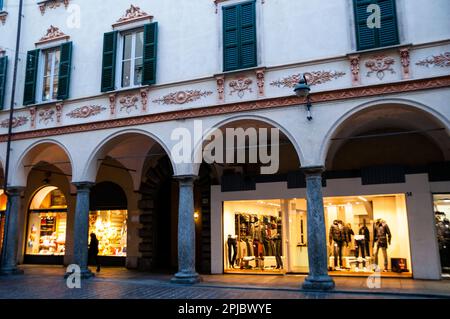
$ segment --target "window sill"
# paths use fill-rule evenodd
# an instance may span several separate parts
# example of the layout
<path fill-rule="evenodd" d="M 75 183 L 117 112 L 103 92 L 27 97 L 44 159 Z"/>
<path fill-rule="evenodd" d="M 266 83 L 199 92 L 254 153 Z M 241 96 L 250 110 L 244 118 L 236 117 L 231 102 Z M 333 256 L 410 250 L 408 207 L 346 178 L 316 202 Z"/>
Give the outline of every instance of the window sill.
<path fill-rule="evenodd" d="M 267 67 L 263 66 L 257 66 L 255 67 L 243 69 L 240 69 L 236 70 L 228 71 L 220 73 L 214 75 L 214 77 L 230 75 L 242 73 L 255 71 L 258 70 L 264 69 Z"/>
<path fill-rule="evenodd" d="M 65 100 L 53 100 L 49 101 L 45 101 L 39 102 L 34 104 L 24 105 L 24 108 L 35 107 L 42 107 L 47 106 L 53 104 L 61 103 Z"/>
<path fill-rule="evenodd" d="M 142 85 L 140 86 L 136 86 L 132 87 L 122 88 L 106 92 L 101 92 L 104 94 L 117 94 L 131 91 L 144 89 L 150 86 L 148 85 Z"/>
<path fill-rule="evenodd" d="M 413 46 L 412 42 L 411 44 L 401 44 L 390 46 L 380 47 L 371 49 L 355 51 L 351 53 L 348 53 L 347 56 L 355 55 L 359 54 L 374 53 L 382 51 L 397 49 Z"/>

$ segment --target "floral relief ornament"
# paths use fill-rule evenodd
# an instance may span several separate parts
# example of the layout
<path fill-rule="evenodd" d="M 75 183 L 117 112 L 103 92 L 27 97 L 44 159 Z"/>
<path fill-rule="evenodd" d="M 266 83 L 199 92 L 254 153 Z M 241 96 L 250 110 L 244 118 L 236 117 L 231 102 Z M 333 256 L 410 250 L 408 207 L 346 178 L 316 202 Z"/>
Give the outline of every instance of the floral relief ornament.
<path fill-rule="evenodd" d="M 307 80 L 309 85 L 318 85 L 334 80 L 332 79 L 337 79 L 345 75 L 345 72 L 331 71 L 317 71 L 313 72 L 307 72 L 304 74 Z M 296 74 L 289 76 L 279 80 L 274 81 L 269 84 L 272 86 L 290 88 L 294 88 L 299 81 L 302 74 Z"/>
<path fill-rule="evenodd" d="M 67 114 L 65 115 L 71 118 L 88 118 L 97 115 L 106 110 L 106 107 L 104 107 L 100 105 L 91 105 L 87 106 L 84 106 L 73 110 Z"/>
<path fill-rule="evenodd" d="M 39 41 L 40 42 L 44 42 L 57 39 L 64 38 L 68 38 L 68 36 L 66 34 L 59 30 L 59 28 L 52 25 L 47 30 L 47 31 L 46 35 L 42 37 Z"/>
<path fill-rule="evenodd" d="M 44 123 L 46 126 L 49 122 L 53 122 L 54 121 L 53 116 L 55 115 L 55 111 L 52 109 L 45 109 L 41 111 L 40 110 L 39 115 L 40 118 L 39 123 L 45 122 Z"/>
<path fill-rule="evenodd" d="M 435 66 L 444 68 L 445 67 L 450 67 L 450 52 L 446 52 L 439 55 L 429 57 L 429 58 L 422 60 L 416 63 L 416 65 L 430 67 Z"/>
<path fill-rule="evenodd" d="M 387 57 L 383 55 L 379 55 L 381 56 L 375 56 L 371 59 L 366 62 L 365 65 L 370 71 L 367 73 L 367 77 L 370 77 L 372 73 L 376 73 L 377 76 L 379 80 L 383 80 L 386 71 L 390 71 L 392 75 L 396 73 L 395 72 L 391 67 L 395 64 L 395 60 L 391 57 Z"/>
<path fill-rule="evenodd" d="M 173 93 L 171 93 L 159 99 L 152 101 L 155 103 L 170 105 L 175 104 L 184 104 L 188 103 L 193 102 L 207 96 L 211 95 L 213 93 L 210 91 L 203 91 L 203 92 L 199 90 L 189 90 L 187 91 L 180 91 Z"/>
<path fill-rule="evenodd" d="M 117 22 L 119 23 L 126 22 L 130 20 L 139 19 L 137 18 L 151 17 L 149 14 L 141 10 L 140 7 L 132 5 L 131 5 L 129 9 L 127 9 L 125 15 L 120 18 Z"/>
<path fill-rule="evenodd" d="M 24 116 L 20 116 L 18 117 L 14 117 L 13 116 L 11 128 L 16 128 L 24 125 L 29 121 L 28 117 Z M 6 119 L 0 123 L 0 126 L 3 128 L 8 128 L 9 126 L 9 119 Z"/>
<path fill-rule="evenodd" d="M 44 15 L 47 8 L 52 9 L 54 9 L 60 7 L 62 3 L 63 3 L 66 9 L 68 8 L 69 4 L 69 0 L 44 0 L 46 1 L 41 1 L 37 4 L 39 4 L 39 8 L 41 12 L 42 15 Z"/>
<path fill-rule="evenodd" d="M 231 87 L 230 96 L 237 92 L 237 95 L 241 98 L 243 98 L 246 92 L 252 93 L 253 91 L 251 87 L 253 80 L 249 78 L 246 78 L 242 77 L 232 81 L 229 84 L 230 89 Z"/>
<path fill-rule="evenodd" d="M 122 106 L 121 105 L 120 110 L 121 112 L 124 108 L 129 115 L 133 109 L 137 110 L 138 108 L 136 104 L 138 101 L 139 100 L 137 96 L 125 96 L 120 99 L 119 102 Z"/>

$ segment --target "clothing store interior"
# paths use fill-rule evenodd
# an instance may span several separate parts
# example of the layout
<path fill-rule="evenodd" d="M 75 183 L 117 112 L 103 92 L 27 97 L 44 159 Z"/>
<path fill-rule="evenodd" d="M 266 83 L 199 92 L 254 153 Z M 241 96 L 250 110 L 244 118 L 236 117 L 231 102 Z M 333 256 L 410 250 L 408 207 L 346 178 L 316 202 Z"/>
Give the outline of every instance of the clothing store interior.
<path fill-rule="evenodd" d="M 329 272 L 333 275 L 366 276 L 378 271 L 382 276 L 407 277 L 412 276 L 405 194 L 388 195 L 334 197 L 324 198 L 324 206 Z M 224 244 L 224 273 L 286 274 L 291 273 L 303 274 L 308 272 L 307 204 L 305 199 L 290 199 L 239 201 L 223 202 Z"/>
<path fill-rule="evenodd" d="M 450 278 L 450 194 L 438 194 L 434 196 L 434 206 L 436 225 L 436 233 L 438 242 L 440 259 L 441 259 L 442 273 L 443 277 Z"/>

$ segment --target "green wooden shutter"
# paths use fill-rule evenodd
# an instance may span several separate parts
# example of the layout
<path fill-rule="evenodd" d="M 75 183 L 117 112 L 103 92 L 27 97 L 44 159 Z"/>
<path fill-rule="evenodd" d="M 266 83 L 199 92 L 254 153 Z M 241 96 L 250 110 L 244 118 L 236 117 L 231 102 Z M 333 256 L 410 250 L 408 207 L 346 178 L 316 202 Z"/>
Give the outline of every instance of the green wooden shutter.
<path fill-rule="evenodd" d="M 396 4 L 395 0 L 378 0 L 378 3 L 381 9 L 381 28 L 379 31 L 379 44 L 381 47 L 399 44 L 399 39 L 397 18 L 396 9 Z"/>
<path fill-rule="evenodd" d="M 117 41 L 117 31 L 112 31 L 114 32 L 104 33 L 103 50 L 102 75 L 101 88 L 101 92 L 106 92 L 115 90 L 115 69 L 116 63 Z"/>
<path fill-rule="evenodd" d="M 71 68 L 72 52 L 72 42 L 68 42 L 60 45 L 60 64 L 59 69 L 58 90 L 57 99 L 61 100 L 65 100 L 69 97 L 70 83 Z"/>
<path fill-rule="evenodd" d="M 238 6 L 223 7 L 223 44 L 224 48 L 223 57 L 224 71 L 228 71 L 238 69 L 240 65 L 239 60 L 239 35 L 238 12 Z"/>
<path fill-rule="evenodd" d="M 6 79 L 7 73 L 8 57 L 6 56 L 2 57 L 0 57 L 0 110 L 3 110 L 4 106 L 4 101 L 6 93 L 5 94 L 6 86 Z"/>
<path fill-rule="evenodd" d="M 240 31 L 241 65 L 242 68 L 248 68 L 257 66 L 256 41 L 256 24 L 255 7 L 255 3 L 253 0 L 252 2 L 244 3 L 240 5 Z"/>
<path fill-rule="evenodd" d="M 399 42 L 396 11 L 395 0 L 354 0 L 356 35 L 358 50 L 365 50 L 380 47 L 394 45 L 398 44 Z M 372 4 L 376 4 L 380 6 L 381 10 L 381 28 L 379 29 L 375 28 L 371 30 L 367 25 L 367 20 L 371 13 L 367 11 L 368 6 Z"/>
<path fill-rule="evenodd" d="M 36 99 L 36 84 L 38 69 L 38 65 L 40 50 L 38 49 L 36 50 L 28 51 L 27 55 L 25 80 L 24 99 L 23 104 L 26 105 L 34 104 Z"/>
<path fill-rule="evenodd" d="M 158 22 L 153 22 L 155 23 L 146 24 L 144 28 L 144 50 L 143 69 L 142 84 L 147 85 L 156 84 L 157 54 L 158 30 Z"/>
<path fill-rule="evenodd" d="M 255 1 L 248 2 L 231 6 L 223 7 L 223 45 L 224 49 L 223 56 L 224 71 L 229 71 L 244 68 L 249 68 L 257 65 L 256 27 Z"/>

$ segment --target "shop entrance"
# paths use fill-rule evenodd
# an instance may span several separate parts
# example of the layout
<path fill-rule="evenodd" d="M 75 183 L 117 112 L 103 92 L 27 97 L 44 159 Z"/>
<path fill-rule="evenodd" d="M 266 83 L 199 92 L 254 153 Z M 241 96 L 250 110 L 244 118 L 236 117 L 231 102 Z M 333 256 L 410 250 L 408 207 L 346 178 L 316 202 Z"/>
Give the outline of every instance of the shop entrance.
<path fill-rule="evenodd" d="M 101 265 L 108 266 L 125 266 L 127 253 L 127 221 L 128 215 L 126 194 L 119 185 L 111 182 L 103 182 L 95 185 L 92 189 L 90 195 L 89 233 L 95 233 L 99 241 L 99 260 Z"/>
<path fill-rule="evenodd" d="M 434 208 L 436 224 L 436 231 L 442 270 L 442 275 L 445 277 L 450 277 L 450 194 L 434 194 Z"/>
<path fill-rule="evenodd" d="M 6 212 L 7 198 L 3 191 L 4 190 L 0 190 L 0 252 L 2 251 L 4 235 L 5 230 Z"/>
<path fill-rule="evenodd" d="M 25 250 L 24 263 L 31 264 L 63 264 L 66 245 L 67 204 L 66 199 L 62 192 L 57 187 L 51 186 L 46 186 L 37 191 L 33 198 L 29 207 L 27 227 L 27 235 L 25 245 Z"/>

